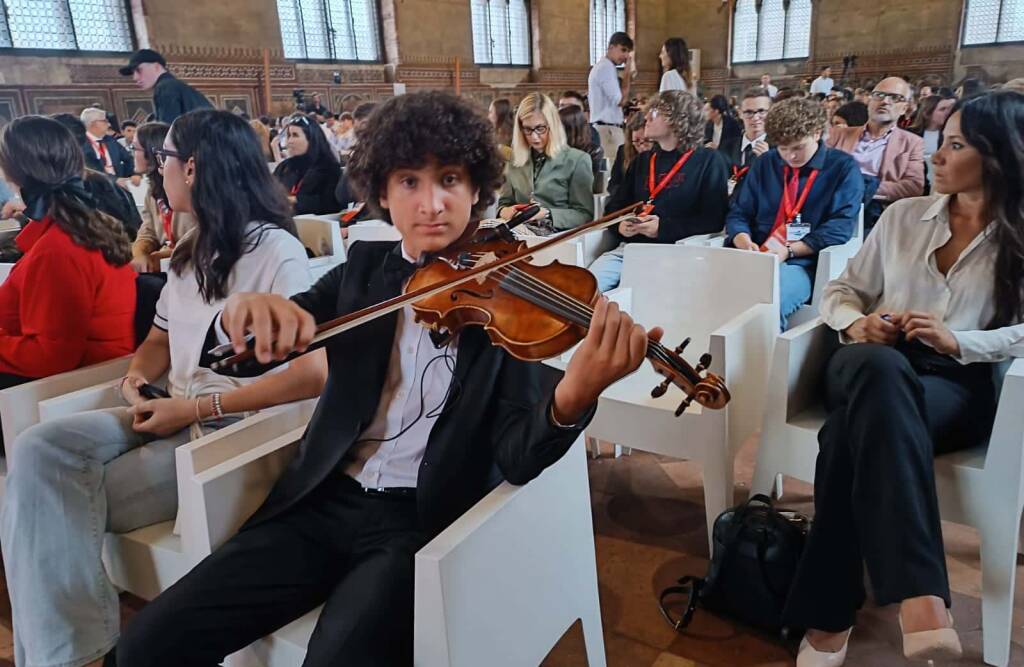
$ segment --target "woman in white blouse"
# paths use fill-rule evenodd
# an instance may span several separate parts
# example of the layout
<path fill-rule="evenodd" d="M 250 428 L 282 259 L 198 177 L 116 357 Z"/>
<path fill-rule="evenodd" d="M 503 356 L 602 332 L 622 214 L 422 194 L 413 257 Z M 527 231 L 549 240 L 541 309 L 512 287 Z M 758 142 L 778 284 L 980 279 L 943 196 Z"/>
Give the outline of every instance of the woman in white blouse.
<path fill-rule="evenodd" d="M 695 97 L 697 96 L 696 82 L 693 78 L 691 69 L 689 48 L 684 38 L 676 37 L 667 39 L 658 55 L 664 72 L 660 81 L 659 93 L 671 90 L 682 90 L 688 92 Z"/>
<path fill-rule="evenodd" d="M 1024 95 L 1006 90 L 959 102 L 945 126 L 943 143 L 934 156 L 936 195 L 897 201 L 885 213 L 845 272 L 826 288 L 821 306 L 822 319 L 846 342 L 827 363 L 825 387 L 829 415 L 821 432 L 815 486 L 815 523 L 787 603 L 786 620 L 791 627 L 809 628 L 800 649 L 797 667 L 841 666 L 857 610 L 865 599 L 862 567 L 866 564 L 877 605 L 899 603 L 904 655 L 918 660 L 959 657 L 962 649 L 949 612 L 950 598 L 933 472 L 933 455 L 978 445 L 990 432 L 996 404 L 996 363 L 1024 355 L 1024 198 Z"/>

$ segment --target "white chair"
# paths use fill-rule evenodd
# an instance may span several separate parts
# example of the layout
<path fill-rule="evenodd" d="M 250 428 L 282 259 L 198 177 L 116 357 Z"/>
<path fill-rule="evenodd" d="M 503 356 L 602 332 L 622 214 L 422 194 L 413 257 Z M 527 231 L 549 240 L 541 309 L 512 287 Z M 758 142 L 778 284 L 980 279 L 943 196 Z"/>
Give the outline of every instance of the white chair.
<path fill-rule="evenodd" d="M 597 194 L 594 195 L 594 219 L 597 219 L 603 216 L 605 212 L 604 209 L 609 196 L 606 191 L 605 193 Z"/>
<path fill-rule="evenodd" d="M 0 263 L 0 284 L 2 284 L 7 278 L 14 266 L 14 263 Z"/>
<path fill-rule="evenodd" d="M 604 667 L 605 661 L 598 594 L 589 487 L 582 437 L 561 460 L 525 486 L 500 485 L 416 554 L 414 647 L 416 664 L 425 667 L 512 667 L 539 663 L 576 619 L 582 619 L 589 666 Z M 229 507 L 214 503 L 222 519 L 210 547 L 215 548 L 228 539 L 263 500 L 274 480 L 265 471 L 281 469 L 294 454 L 303 431 L 298 428 L 210 471 L 209 484 L 219 474 L 236 480 L 221 491 L 234 493 Z M 227 659 L 229 667 L 293 667 L 301 663 L 319 614 L 318 608 Z"/>
<path fill-rule="evenodd" d="M 1021 515 L 1024 508 L 1024 410 L 1024 359 L 1012 363 L 1003 383 L 994 426 L 989 442 L 975 448 L 938 457 L 934 463 L 941 518 L 975 527 L 981 535 L 982 608 L 984 660 L 987 664 L 1005 667 L 1009 660 L 1016 558 Z M 780 335 L 775 346 L 769 380 L 760 446 L 751 493 L 766 493 L 781 489 L 782 474 L 813 483 L 818 449 L 817 435 L 825 420 L 825 411 L 821 402 L 820 381 L 828 357 L 839 344 L 837 335 L 817 318 Z"/>
<path fill-rule="evenodd" d="M 760 426 L 768 360 L 779 323 L 777 257 L 730 249 L 658 244 L 627 244 L 620 287 L 609 294 L 644 327 L 663 326 L 665 346 L 673 349 L 686 337 L 693 339 L 684 356 L 692 360 L 708 350 L 714 357 L 710 370 L 723 378 L 733 398 L 723 410 L 707 410 L 695 402 L 678 418 L 673 414 L 684 397 L 673 387 L 661 398 L 651 398 L 651 390 L 663 380 L 648 364 L 607 389 L 601 396 L 597 413 L 586 431 L 587 437 L 673 457 L 699 460 L 702 464 L 709 543 L 713 520 L 733 502 L 733 460 L 741 444 Z"/>
<path fill-rule="evenodd" d="M 204 557 L 212 552 L 210 533 L 215 532 L 225 512 L 230 513 L 232 504 L 245 495 L 245 480 L 216 474 L 210 482 L 210 472 L 226 461 L 252 455 L 251 451 L 269 439 L 305 425 L 312 413 L 316 401 L 304 401 L 269 409 L 178 447 L 175 451 L 179 499 L 178 532 L 173 521 L 166 521 L 122 534 L 107 533 L 104 543 L 104 562 L 108 575 L 115 586 L 145 599 L 151 599 L 174 583 Z M 123 405 L 112 382 L 105 382 L 39 402 L 40 422 L 86 411 Z M 248 470 L 249 475 L 258 474 L 259 466 Z M 278 475 L 281 470 L 271 469 L 266 474 Z"/>
<path fill-rule="evenodd" d="M 314 282 L 337 265 L 346 261 L 345 245 L 342 237 L 340 224 L 336 216 L 326 216 L 300 215 L 294 218 L 300 241 L 314 256 L 309 259 L 309 266 Z"/>
<path fill-rule="evenodd" d="M 362 221 L 348 227 L 347 237 L 346 242 L 348 246 L 357 241 L 396 241 L 401 240 L 401 235 L 397 228 L 390 224 L 383 221 Z"/>
<path fill-rule="evenodd" d="M 137 208 L 141 210 L 145 207 L 145 202 L 149 189 L 148 176 L 143 176 L 140 181 L 139 185 L 134 185 L 129 179 L 127 189 L 131 194 Z"/>

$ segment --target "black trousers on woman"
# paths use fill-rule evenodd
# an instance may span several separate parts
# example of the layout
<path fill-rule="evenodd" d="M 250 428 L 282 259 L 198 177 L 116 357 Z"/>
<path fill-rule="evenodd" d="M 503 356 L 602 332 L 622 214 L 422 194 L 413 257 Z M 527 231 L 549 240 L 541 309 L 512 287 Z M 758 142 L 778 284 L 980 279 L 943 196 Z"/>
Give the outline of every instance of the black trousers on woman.
<path fill-rule="evenodd" d="M 788 626 L 838 632 L 853 626 L 856 612 L 864 603 L 863 568 L 866 564 L 876 603 L 882 606 L 918 596 L 932 595 L 950 601 L 933 467 L 934 455 L 978 445 L 991 429 L 996 402 L 992 364 L 961 364 L 922 345 L 857 344 L 840 347 L 828 362 L 825 386 L 828 417 L 819 434 L 820 449 L 816 466 L 814 523 L 787 602 L 785 620 Z"/>

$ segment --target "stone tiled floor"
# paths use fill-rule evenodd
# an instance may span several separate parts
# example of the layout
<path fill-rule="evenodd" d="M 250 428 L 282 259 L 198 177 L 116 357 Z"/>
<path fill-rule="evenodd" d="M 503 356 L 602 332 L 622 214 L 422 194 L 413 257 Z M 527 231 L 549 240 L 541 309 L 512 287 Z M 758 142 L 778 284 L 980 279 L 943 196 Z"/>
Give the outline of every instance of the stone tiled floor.
<path fill-rule="evenodd" d="M 618 459 L 604 457 L 589 463 L 604 630 L 608 667 L 783 667 L 793 665 L 793 648 L 707 613 L 698 613 L 686 634 L 675 633 L 662 619 L 655 603 L 657 592 L 684 574 L 704 574 L 708 562 L 699 465 L 638 453 Z M 962 526 L 944 526 L 956 621 L 967 653 L 957 666 L 972 667 L 981 665 L 979 541 L 975 532 Z M 909 664 L 902 658 L 894 608 L 869 608 L 860 613 L 846 664 L 851 667 L 894 667 Z M 583 667 L 586 663 L 579 624 L 570 629 L 544 662 L 544 667 Z M 0 597 L 0 667 L 12 667 L 11 614 L 5 591 Z M 1018 581 L 1011 665 L 1024 665 L 1024 591 Z M 745 499 L 752 470 L 756 443 L 750 442 L 741 453 L 737 465 L 736 500 Z M 810 511 L 810 487 L 791 481 L 786 488 L 785 505 L 805 511 Z M 143 602 L 125 597 L 122 606 L 126 618 Z"/>

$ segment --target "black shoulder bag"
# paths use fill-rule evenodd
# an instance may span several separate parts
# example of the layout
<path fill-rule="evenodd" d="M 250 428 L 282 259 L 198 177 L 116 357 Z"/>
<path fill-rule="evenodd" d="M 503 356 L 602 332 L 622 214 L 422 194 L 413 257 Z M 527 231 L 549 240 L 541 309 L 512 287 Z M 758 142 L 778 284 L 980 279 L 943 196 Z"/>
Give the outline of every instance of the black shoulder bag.
<path fill-rule="evenodd" d="M 677 631 L 688 627 L 698 606 L 756 628 L 780 635 L 783 631 L 782 614 L 788 593 L 796 572 L 810 523 L 808 518 L 794 512 L 780 512 L 775 509 L 769 496 L 758 494 L 742 504 L 724 512 L 716 519 L 713 530 L 713 553 L 707 576 L 703 578 L 688 576 L 679 579 L 677 584 L 662 591 L 658 601 L 662 615 Z M 666 606 L 667 599 L 680 595 L 685 597 L 686 608 L 681 618 L 675 619 Z"/>

